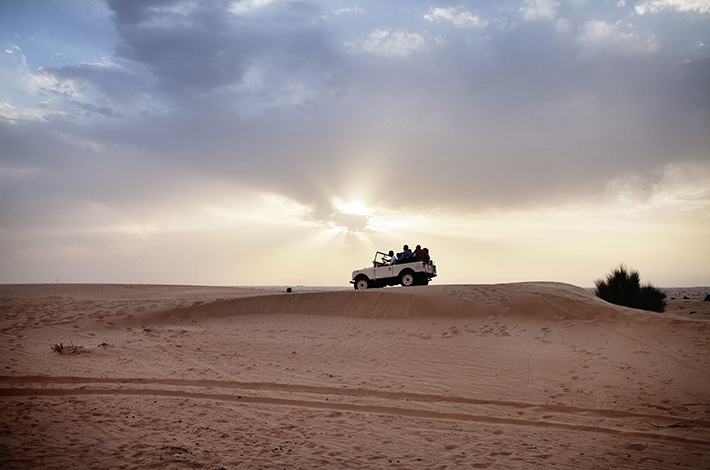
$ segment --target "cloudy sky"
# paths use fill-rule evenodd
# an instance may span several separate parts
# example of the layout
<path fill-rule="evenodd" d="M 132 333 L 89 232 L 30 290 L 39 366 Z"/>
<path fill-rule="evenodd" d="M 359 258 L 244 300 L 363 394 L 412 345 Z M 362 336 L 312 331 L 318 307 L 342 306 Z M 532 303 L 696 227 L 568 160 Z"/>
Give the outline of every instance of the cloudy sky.
<path fill-rule="evenodd" d="M 403 244 L 428 246 L 439 269 L 438 283 L 485 283 L 549 280 L 588 286 L 623 261 L 656 286 L 710 285 L 710 0 L 502 0 L 498 1 L 154 0 L 4 0 L 0 6 L 0 283 L 51 282 L 166 283 L 233 285 L 348 285 L 351 270 L 369 265 L 375 250 L 399 249 Z"/>

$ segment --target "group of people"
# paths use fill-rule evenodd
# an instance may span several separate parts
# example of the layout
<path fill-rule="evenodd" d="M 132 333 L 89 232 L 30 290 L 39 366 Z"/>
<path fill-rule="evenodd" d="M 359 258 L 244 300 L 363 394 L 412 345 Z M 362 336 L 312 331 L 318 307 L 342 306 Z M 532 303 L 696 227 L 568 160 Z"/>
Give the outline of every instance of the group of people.
<path fill-rule="evenodd" d="M 389 250 L 390 262 L 392 265 L 416 261 L 423 261 L 427 264 L 430 260 L 429 252 L 428 248 L 423 248 L 418 244 L 413 251 L 409 249 L 408 245 L 404 244 L 402 252 L 395 254 L 393 250 Z"/>

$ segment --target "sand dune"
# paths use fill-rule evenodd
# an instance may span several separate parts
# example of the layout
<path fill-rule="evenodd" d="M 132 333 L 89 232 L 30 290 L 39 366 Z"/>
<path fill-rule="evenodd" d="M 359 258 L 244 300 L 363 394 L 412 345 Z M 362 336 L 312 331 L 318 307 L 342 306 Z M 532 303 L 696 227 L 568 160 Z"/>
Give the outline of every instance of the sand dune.
<path fill-rule="evenodd" d="M 605 302 L 583 289 L 564 284 L 550 283 L 521 283 L 507 286 L 432 286 L 403 289 L 376 289 L 363 292 L 346 291 L 291 294 L 274 294 L 217 301 L 163 313 L 159 318 L 164 319 L 168 317 L 197 320 L 210 317 L 221 317 L 239 314 L 268 314 L 283 313 L 380 319 L 442 317 L 474 318 L 523 316 L 528 319 L 549 320 L 573 319 L 578 320 L 611 320 L 623 315 L 629 311 Z"/>
<path fill-rule="evenodd" d="M 392 288 L 360 292 L 351 290 L 287 294 L 254 289 L 184 286 L 62 285 L 0 286 L 0 343 L 3 371 L 0 381 L 0 468 L 584 468 L 708 468 L 710 464 L 710 303 L 695 299 L 674 299 L 665 315 L 610 305 L 581 288 L 559 283 L 522 283 L 501 285 Z"/>

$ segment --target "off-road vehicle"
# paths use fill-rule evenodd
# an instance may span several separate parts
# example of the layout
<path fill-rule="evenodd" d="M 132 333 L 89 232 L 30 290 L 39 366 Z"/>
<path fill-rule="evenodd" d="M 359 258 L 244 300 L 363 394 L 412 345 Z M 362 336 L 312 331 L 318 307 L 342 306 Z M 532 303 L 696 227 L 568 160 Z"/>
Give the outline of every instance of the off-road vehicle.
<path fill-rule="evenodd" d="M 352 273 L 351 282 L 356 290 L 361 290 L 371 288 L 376 288 L 401 284 L 402 286 L 427 285 L 432 278 L 437 276 L 436 266 L 432 260 L 425 261 L 415 256 L 402 261 L 397 261 L 393 265 L 393 259 L 389 255 L 378 251 L 375 255 L 373 262 L 373 266 L 353 271 Z"/>

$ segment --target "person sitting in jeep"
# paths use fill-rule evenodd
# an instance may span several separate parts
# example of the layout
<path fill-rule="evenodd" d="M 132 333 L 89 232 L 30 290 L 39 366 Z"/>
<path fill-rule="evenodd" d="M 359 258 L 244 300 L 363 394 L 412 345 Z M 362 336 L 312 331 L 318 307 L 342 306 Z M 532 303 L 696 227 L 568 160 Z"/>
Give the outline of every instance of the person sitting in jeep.
<path fill-rule="evenodd" d="M 414 251 L 414 256 L 415 256 L 420 260 L 427 262 L 428 262 L 428 256 L 426 252 L 421 248 L 421 245 L 417 245 Z"/>
<path fill-rule="evenodd" d="M 409 248 L 406 244 L 403 247 L 403 252 L 399 254 L 397 258 L 396 263 L 402 263 L 404 262 L 412 256 L 412 253 Z"/>

